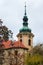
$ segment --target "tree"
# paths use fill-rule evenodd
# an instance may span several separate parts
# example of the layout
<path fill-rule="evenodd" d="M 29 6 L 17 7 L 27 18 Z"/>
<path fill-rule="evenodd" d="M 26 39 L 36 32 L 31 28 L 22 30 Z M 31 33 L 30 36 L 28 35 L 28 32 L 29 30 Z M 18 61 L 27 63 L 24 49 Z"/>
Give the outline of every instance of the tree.
<path fill-rule="evenodd" d="M 9 41 L 9 36 L 12 37 L 12 31 L 7 28 L 6 26 L 2 26 L 2 21 L 0 19 L 0 39 L 2 35 L 3 40 L 7 41 L 8 39 Z"/>
<path fill-rule="evenodd" d="M 26 55 L 27 55 L 25 62 L 26 65 L 43 65 L 43 55 L 39 55 L 41 54 L 36 53 L 32 55 L 31 56 L 28 52 Z"/>

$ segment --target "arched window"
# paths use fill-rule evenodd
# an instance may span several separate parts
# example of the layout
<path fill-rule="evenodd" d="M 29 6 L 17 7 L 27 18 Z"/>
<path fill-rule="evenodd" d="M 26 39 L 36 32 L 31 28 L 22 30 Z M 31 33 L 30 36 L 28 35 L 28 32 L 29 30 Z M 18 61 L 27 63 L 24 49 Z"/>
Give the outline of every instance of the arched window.
<path fill-rule="evenodd" d="M 28 45 L 31 46 L 31 40 L 29 38 L 28 43 Z"/>
<path fill-rule="evenodd" d="M 20 39 L 20 42 L 22 42 L 22 39 Z"/>

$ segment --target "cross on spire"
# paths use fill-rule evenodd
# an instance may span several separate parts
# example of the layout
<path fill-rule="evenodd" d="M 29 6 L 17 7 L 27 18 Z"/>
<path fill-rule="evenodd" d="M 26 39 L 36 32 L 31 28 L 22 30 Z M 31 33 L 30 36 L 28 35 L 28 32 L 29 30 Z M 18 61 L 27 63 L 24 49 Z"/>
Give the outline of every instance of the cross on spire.
<path fill-rule="evenodd" d="M 25 3 L 25 16 L 26 14 L 26 1 Z"/>

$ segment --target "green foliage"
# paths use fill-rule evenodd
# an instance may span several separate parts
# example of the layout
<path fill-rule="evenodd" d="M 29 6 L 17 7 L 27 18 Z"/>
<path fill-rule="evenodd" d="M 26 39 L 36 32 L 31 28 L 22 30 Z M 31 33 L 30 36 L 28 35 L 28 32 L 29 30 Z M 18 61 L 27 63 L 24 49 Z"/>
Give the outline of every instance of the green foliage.
<path fill-rule="evenodd" d="M 29 53 L 27 53 L 27 56 L 25 60 L 25 64 L 28 65 L 43 65 L 43 56 L 39 54 L 29 55 Z"/>
<path fill-rule="evenodd" d="M 25 55 L 27 55 L 25 59 L 25 64 L 28 65 L 43 65 L 43 44 L 41 44 L 36 46 L 30 51 L 32 52 L 29 52 Z"/>
<path fill-rule="evenodd" d="M 8 39 L 9 41 L 9 36 L 12 37 L 12 33 L 13 34 L 11 30 L 7 30 L 9 29 L 5 26 L 1 26 L 0 29 L 1 27 L 0 34 L 1 35 L 3 36 L 3 40 L 7 41 Z"/>

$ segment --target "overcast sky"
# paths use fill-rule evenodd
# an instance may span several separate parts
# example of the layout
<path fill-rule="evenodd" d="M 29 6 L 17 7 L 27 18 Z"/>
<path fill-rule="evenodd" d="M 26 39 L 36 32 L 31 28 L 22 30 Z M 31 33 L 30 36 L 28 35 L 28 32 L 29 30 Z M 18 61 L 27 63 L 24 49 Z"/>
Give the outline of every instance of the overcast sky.
<path fill-rule="evenodd" d="M 43 0 L 4 0 L 0 0 L 0 19 L 2 19 L 3 23 L 3 25 L 6 25 L 11 31 L 12 29 L 14 40 L 18 39 L 16 37 L 16 36 L 18 33 L 20 28 L 22 28 L 23 19 L 22 21 L 22 19 L 24 15 L 24 11 L 25 1 L 26 1 L 27 9 L 27 15 L 29 19 L 28 21 L 29 25 L 29 29 L 30 27 L 35 36 L 34 39 L 34 45 L 35 45 L 40 42 L 42 43 L 43 41 Z"/>

